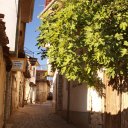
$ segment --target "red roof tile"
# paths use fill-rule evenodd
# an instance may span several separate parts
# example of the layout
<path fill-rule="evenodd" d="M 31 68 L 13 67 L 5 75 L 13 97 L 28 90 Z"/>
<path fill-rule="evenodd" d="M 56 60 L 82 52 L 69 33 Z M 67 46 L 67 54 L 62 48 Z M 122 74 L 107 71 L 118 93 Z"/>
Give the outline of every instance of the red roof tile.
<path fill-rule="evenodd" d="M 45 8 L 49 3 L 53 0 L 45 0 Z"/>

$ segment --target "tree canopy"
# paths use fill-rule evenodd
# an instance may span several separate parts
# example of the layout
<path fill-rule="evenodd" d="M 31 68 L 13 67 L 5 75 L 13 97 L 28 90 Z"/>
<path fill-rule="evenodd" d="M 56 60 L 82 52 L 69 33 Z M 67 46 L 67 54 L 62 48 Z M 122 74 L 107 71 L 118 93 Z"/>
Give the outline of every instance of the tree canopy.
<path fill-rule="evenodd" d="M 98 77 L 97 72 L 98 70 L 105 69 L 110 81 L 108 82 L 116 89 L 121 90 L 124 88 L 126 89 L 128 85 L 128 0 L 58 0 L 58 2 L 54 4 L 50 10 L 46 12 L 43 17 L 42 22 L 39 28 L 40 33 L 38 39 L 37 45 L 44 47 L 47 43 L 49 46 L 47 52 L 43 53 L 42 52 L 43 56 L 47 55 L 49 59 L 51 64 L 56 68 L 70 80 L 77 80 L 80 82 L 85 82 L 91 86 L 97 86 L 102 81 Z"/>

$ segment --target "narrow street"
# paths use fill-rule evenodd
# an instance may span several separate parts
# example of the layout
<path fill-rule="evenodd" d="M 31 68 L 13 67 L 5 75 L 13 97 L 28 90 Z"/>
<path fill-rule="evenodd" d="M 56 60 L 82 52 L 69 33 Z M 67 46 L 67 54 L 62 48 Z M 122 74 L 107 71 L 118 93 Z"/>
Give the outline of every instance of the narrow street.
<path fill-rule="evenodd" d="M 60 117 L 58 115 L 54 114 L 54 111 L 50 102 L 47 102 L 43 104 L 27 105 L 23 107 L 25 108 L 21 108 L 16 111 L 11 117 L 8 123 L 6 128 L 75 128 L 75 127 L 71 125 L 66 123 L 66 121 L 65 121 Z"/>
<path fill-rule="evenodd" d="M 128 0 L 0 0 L 0 128 L 128 128 Z"/>

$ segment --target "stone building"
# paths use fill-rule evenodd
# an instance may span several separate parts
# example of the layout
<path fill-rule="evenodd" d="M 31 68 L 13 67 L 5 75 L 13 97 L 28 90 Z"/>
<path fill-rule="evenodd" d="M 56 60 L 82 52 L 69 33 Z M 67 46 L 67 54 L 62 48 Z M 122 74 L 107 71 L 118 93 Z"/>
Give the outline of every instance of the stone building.
<path fill-rule="evenodd" d="M 7 45 L 9 42 L 8 43 L 8 38 L 5 31 L 6 30 L 5 23 L 3 20 L 4 19 L 4 15 L 2 14 L 0 14 L 0 128 L 2 128 L 2 127 L 4 123 L 4 114 L 5 108 L 4 110 L 5 106 L 5 99 L 6 83 L 6 71 L 9 71 L 11 68 L 11 62 L 9 58 L 9 47 L 8 49 Z M 10 64 L 10 69 L 9 67 Z"/>
<path fill-rule="evenodd" d="M 36 81 L 36 69 L 38 65 L 39 67 L 39 64 L 36 58 L 29 57 L 27 60 L 28 67 L 27 68 L 28 72 L 27 70 L 28 73 L 25 75 L 28 76 L 26 80 L 25 87 L 25 99 L 26 103 L 36 103 L 36 88 L 37 90 Z"/>
<path fill-rule="evenodd" d="M 103 99 L 100 97 L 95 89 L 87 87 L 88 86 L 84 83 L 80 84 L 76 81 L 67 81 L 67 79 L 56 71 L 54 75 L 53 80 L 54 93 L 53 102 L 56 112 L 68 121 L 72 123 L 79 128 L 90 128 L 94 126 L 96 126 L 93 128 L 100 128 L 101 125 L 102 127 L 102 115 L 103 111 L 102 107 L 103 103 Z M 97 118 L 95 118 L 94 119 L 94 114 L 96 115 L 95 117 L 97 116 Z"/>
<path fill-rule="evenodd" d="M 5 38 L 4 39 L 0 32 L 0 40 L 1 38 L 0 45 L 0 53 L 1 51 L 0 58 L 0 68 L 0 80 L 2 83 L 0 84 L 1 92 L 0 101 L 0 128 L 3 126 L 5 127 L 6 123 L 12 112 L 14 112 L 18 107 L 23 106 L 24 102 L 24 91 L 25 79 L 24 72 L 26 71 L 24 67 L 26 62 L 24 51 L 24 45 L 25 31 L 26 23 L 30 22 L 32 19 L 34 0 L 26 0 L 28 1 L 22 0 L 1 0 L 0 3 L 0 13 L 4 14 L 4 30 L 6 26 L 6 31 L 7 37 Z M 18 61 L 17 65 L 18 67 L 20 62 L 20 64 L 23 63 L 23 69 L 18 69 L 18 68 L 14 70 L 14 67 L 16 67 L 16 61 Z M 1 29 L 1 17 L 0 19 L 0 31 Z M 11 63 L 12 65 L 12 70 L 11 67 Z M 3 40 L 6 39 L 7 41 Z M 2 43 L 2 48 L 1 46 Z"/>
<path fill-rule="evenodd" d="M 36 81 L 37 89 L 36 101 L 40 103 L 47 101 L 47 98 L 50 91 L 50 84 L 48 80 L 46 79 L 47 71 L 43 70 L 37 70 L 37 77 Z"/>

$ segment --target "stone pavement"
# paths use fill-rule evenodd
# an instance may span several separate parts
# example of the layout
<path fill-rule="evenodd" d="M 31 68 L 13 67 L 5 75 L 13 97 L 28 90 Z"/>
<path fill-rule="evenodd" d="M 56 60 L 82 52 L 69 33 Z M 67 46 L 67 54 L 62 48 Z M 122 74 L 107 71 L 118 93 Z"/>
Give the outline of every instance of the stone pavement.
<path fill-rule="evenodd" d="M 67 124 L 66 121 L 65 121 L 60 117 L 58 115 L 54 114 L 54 111 L 50 102 L 47 102 L 43 104 L 27 105 L 23 108 L 18 109 L 11 117 L 7 124 L 6 128 L 76 128 L 70 124 Z"/>

